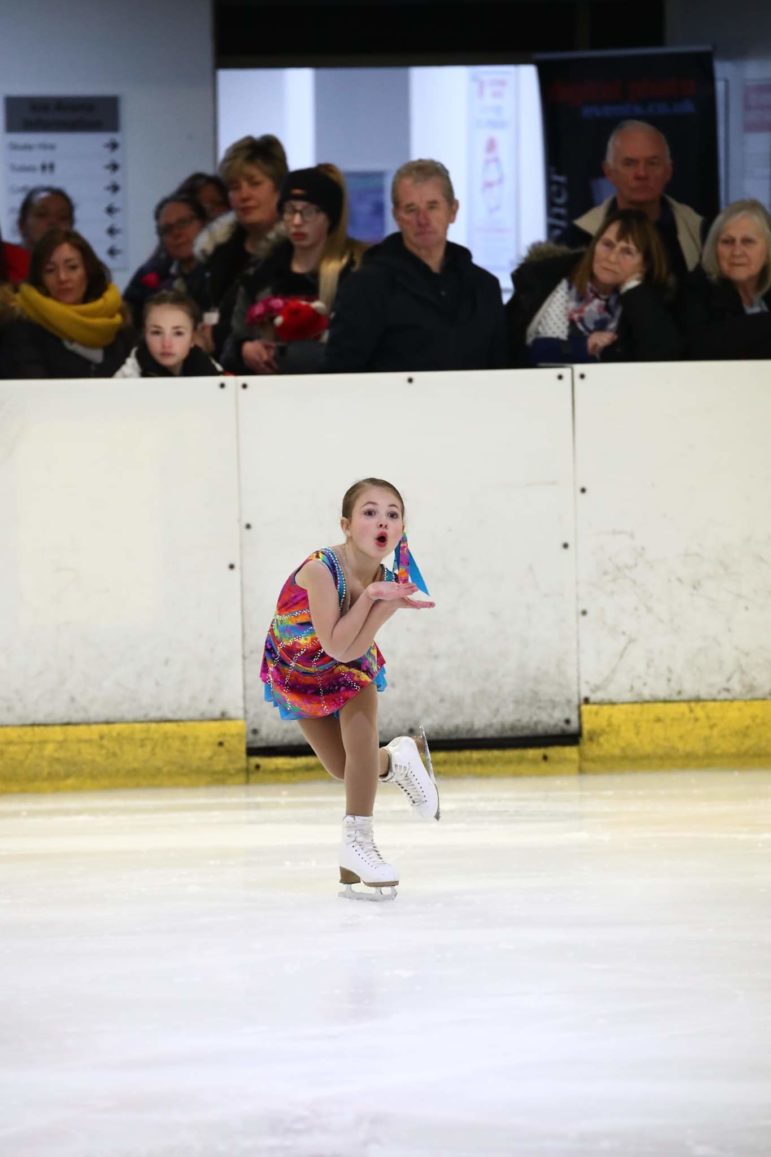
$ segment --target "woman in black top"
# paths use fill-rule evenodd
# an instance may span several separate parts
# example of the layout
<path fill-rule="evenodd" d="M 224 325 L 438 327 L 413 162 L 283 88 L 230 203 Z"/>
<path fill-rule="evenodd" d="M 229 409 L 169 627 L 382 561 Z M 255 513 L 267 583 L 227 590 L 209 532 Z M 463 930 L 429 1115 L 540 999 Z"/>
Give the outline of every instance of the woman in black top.
<path fill-rule="evenodd" d="M 322 342 L 341 280 L 357 266 L 366 246 L 348 236 L 347 198 L 342 173 L 332 164 L 324 164 L 289 173 L 280 190 L 279 204 L 285 235 L 251 274 L 243 278 L 233 314 L 231 335 L 223 353 L 223 365 L 232 372 L 261 374 L 321 372 L 324 348 Z"/>
<path fill-rule="evenodd" d="M 693 360 L 771 359 L 771 216 L 758 200 L 748 199 L 735 202 L 725 208 L 714 221 L 705 243 L 701 266 L 686 278 L 680 298 L 680 309 L 687 342 L 687 354 Z"/>

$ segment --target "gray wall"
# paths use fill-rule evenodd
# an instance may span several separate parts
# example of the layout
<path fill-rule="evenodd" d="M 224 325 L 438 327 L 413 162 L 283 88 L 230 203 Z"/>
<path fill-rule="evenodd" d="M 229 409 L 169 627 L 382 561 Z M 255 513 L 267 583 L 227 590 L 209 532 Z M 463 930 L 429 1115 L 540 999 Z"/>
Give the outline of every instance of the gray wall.
<path fill-rule="evenodd" d="M 722 203 L 749 196 L 758 197 L 766 206 L 771 206 L 771 130 L 771 105 L 768 94 L 771 83 L 771 4 L 766 0 L 736 0 L 729 4 L 722 0 L 669 0 L 666 11 L 668 44 L 672 46 L 709 44 L 714 48 L 722 158 Z M 764 112 L 759 116 L 747 112 L 745 105 L 764 100 Z"/>
<path fill-rule="evenodd" d="M 409 70 L 400 68 L 371 70 L 358 69 L 318 69 L 315 74 L 316 125 L 316 153 L 319 161 L 332 161 L 344 170 L 391 168 L 396 169 L 405 159 L 405 143 L 410 141 L 409 96 Z M 345 111 L 345 117 L 340 116 L 341 106 Z"/>
<path fill-rule="evenodd" d="M 115 275 L 117 283 L 124 284 L 129 271 L 146 258 L 154 243 L 152 209 L 157 200 L 194 169 L 209 169 L 214 162 L 214 97 L 211 0 L 105 0 L 1 0 L 0 5 L 0 95 L 115 95 L 120 96 L 125 159 L 128 252 L 125 271 Z"/>

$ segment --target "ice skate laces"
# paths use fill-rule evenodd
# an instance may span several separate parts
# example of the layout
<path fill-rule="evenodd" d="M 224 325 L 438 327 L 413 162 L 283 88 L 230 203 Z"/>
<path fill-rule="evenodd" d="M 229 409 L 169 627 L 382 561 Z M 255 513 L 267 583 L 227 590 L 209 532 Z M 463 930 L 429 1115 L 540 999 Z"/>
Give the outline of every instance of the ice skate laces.
<path fill-rule="evenodd" d="M 387 865 L 377 846 L 371 833 L 356 831 L 352 842 L 354 849 L 368 867 L 376 868 Z"/>
<path fill-rule="evenodd" d="M 408 798 L 411 804 L 416 805 L 428 802 L 427 797 L 421 786 L 413 776 L 412 771 L 409 765 L 400 764 L 396 764 L 394 769 L 396 781 Z"/>

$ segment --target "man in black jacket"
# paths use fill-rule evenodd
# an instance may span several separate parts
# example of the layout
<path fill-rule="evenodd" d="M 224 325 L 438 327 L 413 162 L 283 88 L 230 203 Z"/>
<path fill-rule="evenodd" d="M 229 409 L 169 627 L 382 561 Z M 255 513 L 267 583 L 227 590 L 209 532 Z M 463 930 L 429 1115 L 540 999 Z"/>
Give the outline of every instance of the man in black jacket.
<path fill-rule="evenodd" d="M 325 362 L 327 372 L 450 370 L 499 368 L 506 365 L 505 327 L 500 285 L 494 276 L 472 263 L 470 251 L 447 240 L 448 230 L 459 210 L 448 171 L 439 161 L 419 160 L 401 166 L 392 183 L 392 211 L 399 230 L 365 253 L 361 268 L 342 285 L 330 326 Z"/>

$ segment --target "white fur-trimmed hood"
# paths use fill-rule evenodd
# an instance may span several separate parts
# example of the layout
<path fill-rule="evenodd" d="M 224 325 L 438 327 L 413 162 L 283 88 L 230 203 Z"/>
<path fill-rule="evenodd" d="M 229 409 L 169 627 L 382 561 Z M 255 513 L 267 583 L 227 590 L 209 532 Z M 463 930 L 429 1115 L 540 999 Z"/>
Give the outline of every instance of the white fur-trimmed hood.
<path fill-rule="evenodd" d="M 196 239 L 194 247 L 195 254 L 199 261 L 206 262 L 216 249 L 231 239 L 238 225 L 238 221 L 234 212 L 230 212 L 215 219 L 204 228 Z M 280 222 L 263 238 L 258 251 L 253 256 L 262 257 L 278 242 L 286 239 L 286 232 Z"/>

